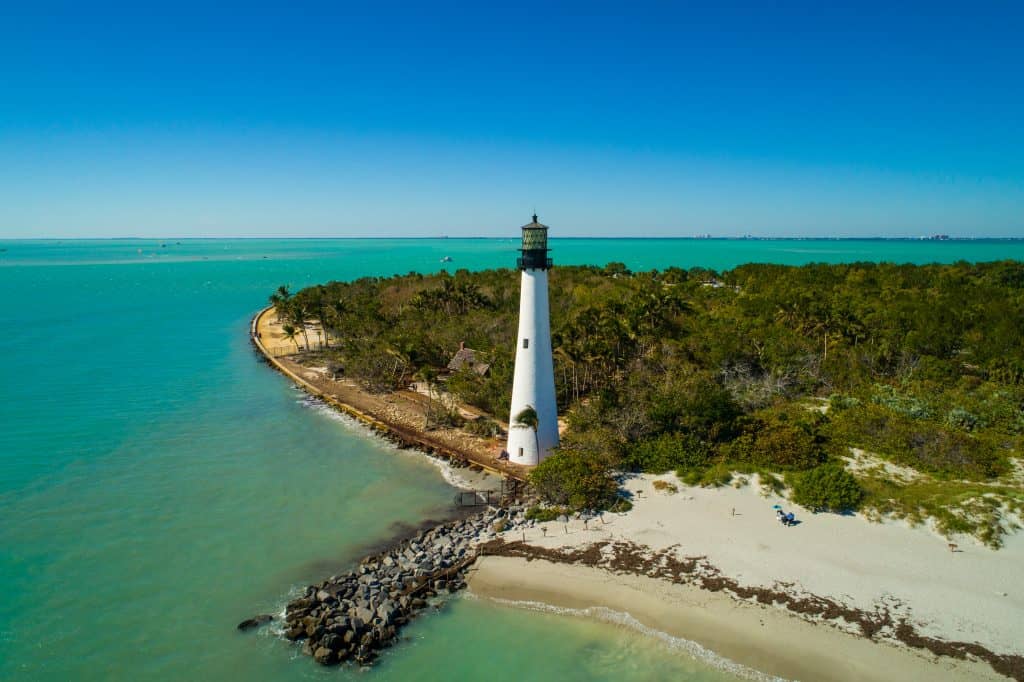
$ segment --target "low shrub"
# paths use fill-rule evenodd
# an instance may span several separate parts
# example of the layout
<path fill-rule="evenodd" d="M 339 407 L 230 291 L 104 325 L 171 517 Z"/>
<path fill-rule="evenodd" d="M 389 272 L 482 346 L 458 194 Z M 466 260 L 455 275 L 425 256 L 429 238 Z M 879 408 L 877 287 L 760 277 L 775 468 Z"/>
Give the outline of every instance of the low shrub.
<path fill-rule="evenodd" d="M 894 387 L 882 384 L 875 384 L 873 393 L 871 398 L 874 403 L 885 407 L 893 411 L 907 416 L 913 419 L 925 419 L 932 416 L 932 409 L 926 402 L 912 395 L 901 394 Z"/>
<path fill-rule="evenodd" d="M 551 504 L 565 506 L 575 509 L 606 509 L 615 502 L 618 496 L 618 484 L 615 478 L 610 459 L 593 452 L 580 449 L 569 449 L 562 447 L 530 471 L 529 479 L 531 484 L 542 499 Z"/>
<path fill-rule="evenodd" d="M 727 485 L 731 482 L 733 477 L 731 468 L 723 462 L 702 470 L 700 469 L 680 470 L 676 472 L 678 477 L 686 484 L 691 486 L 695 485 L 703 487 L 719 487 Z"/>
<path fill-rule="evenodd" d="M 954 430 L 933 421 L 913 418 L 903 414 L 893 412 L 879 405 L 866 405 L 844 411 L 833 417 L 830 428 L 832 438 L 835 443 L 863 448 L 888 458 L 897 463 L 943 477 L 956 477 L 977 480 L 997 476 L 1008 469 L 1006 458 L 989 439 Z"/>
<path fill-rule="evenodd" d="M 688 470 L 682 469 L 676 471 L 677 477 L 685 484 L 689 486 L 694 486 L 701 485 L 701 481 L 704 471 L 697 469 L 690 469 Z"/>
<path fill-rule="evenodd" d="M 655 490 L 669 494 L 674 494 L 678 492 L 678 487 L 675 485 L 666 481 L 660 480 L 655 480 L 652 485 Z"/>
<path fill-rule="evenodd" d="M 629 511 L 634 507 L 631 501 L 620 496 L 609 508 L 608 511 L 619 513 L 624 513 Z"/>
<path fill-rule="evenodd" d="M 433 427 L 461 427 L 465 424 L 465 420 L 457 410 L 449 406 L 438 400 L 431 400 L 430 413 L 430 425 Z"/>
<path fill-rule="evenodd" d="M 699 468 L 707 465 L 712 455 L 712 450 L 706 443 L 693 435 L 677 433 L 673 434 L 664 434 L 656 438 L 642 441 L 627 451 L 622 464 L 625 469 L 657 474 L 661 474 L 678 469 Z"/>
<path fill-rule="evenodd" d="M 464 426 L 464 430 L 472 434 L 483 437 L 494 437 L 503 435 L 503 431 L 498 422 L 487 417 L 479 417 L 476 419 L 467 421 Z"/>
<path fill-rule="evenodd" d="M 860 405 L 860 400 L 853 396 L 838 393 L 834 393 L 828 398 L 829 410 L 834 413 L 839 411 L 856 407 Z"/>
<path fill-rule="evenodd" d="M 972 431 L 980 425 L 980 421 L 977 416 L 960 407 L 955 407 L 946 415 L 946 424 L 951 427 L 960 429 L 966 431 Z"/>
<path fill-rule="evenodd" d="M 732 441 L 721 446 L 719 450 L 725 460 L 774 469 L 802 470 L 812 468 L 824 462 L 825 455 L 818 438 L 800 425 L 779 421 L 767 424 L 757 420 L 745 425 L 743 434 Z"/>
<path fill-rule="evenodd" d="M 864 496 L 864 491 L 854 477 L 838 464 L 826 464 L 797 475 L 793 488 L 793 501 L 808 509 L 839 512 L 856 510 Z"/>
<path fill-rule="evenodd" d="M 525 514 L 525 519 L 541 522 L 554 521 L 560 516 L 569 514 L 570 510 L 560 507 L 542 507 L 539 505 L 534 505 L 527 510 Z"/>

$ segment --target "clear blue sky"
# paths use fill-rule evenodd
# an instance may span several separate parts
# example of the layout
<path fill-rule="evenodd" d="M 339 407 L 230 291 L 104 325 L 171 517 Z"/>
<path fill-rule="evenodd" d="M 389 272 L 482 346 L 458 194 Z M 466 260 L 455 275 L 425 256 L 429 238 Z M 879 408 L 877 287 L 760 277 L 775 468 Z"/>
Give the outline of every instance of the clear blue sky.
<path fill-rule="evenodd" d="M 946 233 L 963 236 L 1024 236 L 1024 3 L 885 3 L 838 8 L 829 3 L 536 3 L 253 3 L 52 3 L 5 2 L 0 10 L 0 236 L 273 236 L 512 235 L 535 208 L 559 236 L 822 235 L 865 236 Z"/>

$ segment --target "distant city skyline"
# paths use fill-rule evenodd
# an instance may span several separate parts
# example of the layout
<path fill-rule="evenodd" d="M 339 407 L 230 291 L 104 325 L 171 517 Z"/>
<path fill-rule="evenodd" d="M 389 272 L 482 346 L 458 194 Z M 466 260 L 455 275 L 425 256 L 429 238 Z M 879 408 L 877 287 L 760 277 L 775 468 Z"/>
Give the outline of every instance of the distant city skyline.
<path fill-rule="evenodd" d="M 839 8 L 810 4 L 685 7 L 672 3 L 519 3 L 506 7 L 441 3 L 377 6 L 308 3 L 286 9 L 184 2 L 162 9 L 130 4 L 64 4 L 5 8 L 0 38 L 0 238 L 145 237 L 514 237 L 535 209 L 553 236 L 755 237 L 1024 237 L 1024 50 L 1019 39 L 1024 9 L 1012 3 L 873 5 Z"/>

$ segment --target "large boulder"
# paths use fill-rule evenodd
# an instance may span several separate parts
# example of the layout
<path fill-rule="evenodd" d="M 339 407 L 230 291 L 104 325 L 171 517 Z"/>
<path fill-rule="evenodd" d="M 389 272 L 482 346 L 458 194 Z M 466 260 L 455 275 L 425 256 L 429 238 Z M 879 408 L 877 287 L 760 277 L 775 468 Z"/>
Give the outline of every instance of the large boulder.
<path fill-rule="evenodd" d="M 330 665 L 336 662 L 336 653 L 327 647 L 322 646 L 313 651 L 313 657 L 316 662 L 322 665 Z"/>
<path fill-rule="evenodd" d="M 262 614 L 249 619 L 245 620 L 238 624 L 237 629 L 245 631 L 254 628 L 258 627 L 261 625 L 274 620 L 274 616 L 267 614 Z"/>
<path fill-rule="evenodd" d="M 315 640 L 323 636 L 326 627 L 320 622 L 315 621 L 306 625 L 305 630 L 307 636 Z"/>
<path fill-rule="evenodd" d="M 361 604 L 356 610 L 355 617 L 360 620 L 364 623 L 368 623 L 373 620 L 374 614 L 367 606 Z"/>
<path fill-rule="evenodd" d="M 321 646 L 326 648 L 334 652 L 336 652 L 341 649 L 344 643 L 343 637 L 332 633 L 327 633 L 320 642 Z"/>
<path fill-rule="evenodd" d="M 393 620 L 397 610 L 394 603 L 389 600 L 380 604 L 377 608 L 376 612 L 377 616 L 384 620 L 386 622 L 390 622 Z"/>

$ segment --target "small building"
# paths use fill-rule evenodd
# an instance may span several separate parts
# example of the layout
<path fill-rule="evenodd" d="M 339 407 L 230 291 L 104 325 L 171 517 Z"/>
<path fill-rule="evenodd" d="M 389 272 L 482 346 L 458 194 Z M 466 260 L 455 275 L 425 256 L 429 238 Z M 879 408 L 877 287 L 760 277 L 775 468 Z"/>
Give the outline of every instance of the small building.
<path fill-rule="evenodd" d="M 484 361 L 480 354 L 475 350 L 466 347 L 464 342 L 460 342 L 460 347 L 448 364 L 447 367 L 452 373 L 467 369 L 481 376 L 486 376 L 489 370 L 490 363 Z"/>

